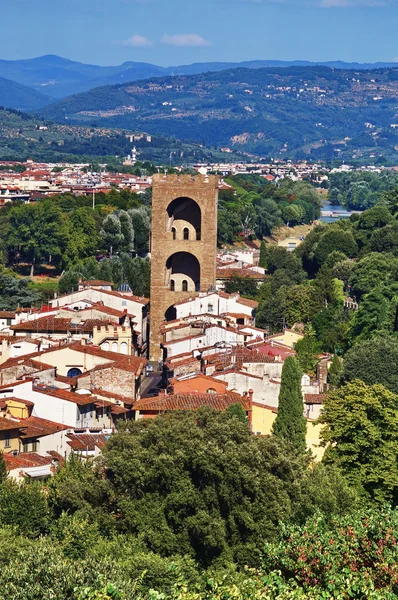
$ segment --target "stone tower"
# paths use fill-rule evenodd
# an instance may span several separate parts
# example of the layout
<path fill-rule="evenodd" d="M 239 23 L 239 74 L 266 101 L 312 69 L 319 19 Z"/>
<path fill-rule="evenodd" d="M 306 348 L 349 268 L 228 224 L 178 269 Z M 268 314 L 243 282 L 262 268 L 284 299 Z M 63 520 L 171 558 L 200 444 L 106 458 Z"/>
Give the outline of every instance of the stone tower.
<path fill-rule="evenodd" d="M 207 291 L 216 281 L 217 204 L 218 200 L 218 177 L 214 175 L 210 176 L 194 175 L 165 175 L 155 174 L 153 178 L 151 257 L 150 359 L 155 360 L 162 358 L 160 326 L 164 320 L 171 320 L 175 318 L 175 310 L 173 304 L 200 291 Z"/>

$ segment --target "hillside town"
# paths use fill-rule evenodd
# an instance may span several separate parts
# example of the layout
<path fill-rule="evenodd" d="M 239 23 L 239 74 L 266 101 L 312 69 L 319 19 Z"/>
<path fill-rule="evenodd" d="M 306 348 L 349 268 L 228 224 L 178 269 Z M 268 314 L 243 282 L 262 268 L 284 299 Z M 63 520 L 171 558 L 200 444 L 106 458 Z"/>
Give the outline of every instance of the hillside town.
<path fill-rule="evenodd" d="M 102 446 L 122 421 L 152 418 L 165 411 L 196 409 L 204 405 L 220 410 L 239 403 L 247 415 L 250 431 L 256 435 L 270 435 L 277 412 L 282 370 L 285 359 L 296 354 L 294 346 L 304 335 L 302 329 L 293 330 L 283 327 L 277 335 L 256 326 L 257 301 L 224 291 L 225 281 L 235 273 L 244 273 L 262 283 L 266 270 L 259 266 L 259 248 L 216 250 L 216 228 L 209 227 L 216 214 L 216 197 L 223 180 L 216 176 L 155 175 L 153 179 L 152 278 L 151 299 L 138 296 L 125 284 L 116 289 L 112 281 L 80 279 L 76 291 L 54 297 L 41 306 L 0 312 L 0 446 L 10 475 L 15 478 L 48 478 L 73 452 L 86 459 L 100 455 Z M 301 382 L 307 426 L 307 445 L 319 459 L 324 452 L 319 443 L 319 426 L 315 422 L 322 408 L 330 356 L 321 354 L 315 377 L 303 374 Z M 20 176 L 27 187 L 43 180 L 51 172 L 32 164 L 30 170 Z M 170 216 L 165 230 L 159 217 L 164 205 Z M 200 218 L 206 219 L 207 227 L 199 238 Z M 165 284 L 162 261 L 169 265 Z M 199 265 L 197 276 L 192 259 Z M 137 182 L 146 186 L 149 180 Z M 169 257 L 169 247 L 175 252 Z"/>
<path fill-rule="evenodd" d="M 45 196 L 68 193 L 93 197 L 93 202 L 97 193 L 108 193 L 112 190 L 127 190 L 140 194 L 151 188 L 153 178 L 149 175 L 134 175 L 122 172 L 108 172 L 105 164 L 99 165 L 99 171 L 93 171 L 90 163 L 71 164 L 67 163 L 45 163 L 29 160 L 24 163 L 15 161 L 0 161 L 0 206 L 15 200 L 34 202 Z M 379 173 L 385 170 L 395 170 L 394 167 L 363 166 L 356 168 L 348 164 L 333 168 L 329 167 L 322 163 L 299 162 L 278 160 L 271 163 L 260 162 L 197 164 L 192 167 L 200 174 L 217 173 L 223 176 L 250 174 L 259 174 L 270 182 L 277 183 L 285 178 L 295 181 L 309 180 L 314 185 L 322 187 L 328 180 L 328 174 L 341 172 L 345 173 L 354 171 Z M 136 163 L 135 158 L 132 162 L 130 154 L 124 163 L 133 167 Z M 183 166 L 176 169 L 183 172 Z"/>

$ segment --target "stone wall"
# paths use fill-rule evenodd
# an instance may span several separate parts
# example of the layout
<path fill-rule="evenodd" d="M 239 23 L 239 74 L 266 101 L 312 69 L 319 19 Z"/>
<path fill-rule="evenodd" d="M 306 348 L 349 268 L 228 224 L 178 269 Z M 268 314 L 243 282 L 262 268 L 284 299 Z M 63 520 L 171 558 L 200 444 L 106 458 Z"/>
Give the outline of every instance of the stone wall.
<path fill-rule="evenodd" d="M 218 176 L 166 175 L 156 174 L 153 178 L 151 257 L 151 299 L 150 356 L 151 360 L 159 360 L 162 356 L 160 345 L 161 341 L 160 326 L 165 319 L 165 313 L 173 304 L 182 299 L 192 296 L 192 291 L 182 291 L 180 286 L 175 291 L 171 291 L 170 281 L 172 274 L 166 270 L 166 264 L 172 255 L 178 252 L 186 252 L 191 254 L 198 260 L 200 267 L 200 277 L 196 291 L 207 291 L 210 287 L 215 285 L 216 275 L 217 210 L 218 194 Z M 200 207 L 201 217 L 201 222 L 197 237 L 190 235 L 190 239 L 173 239 L 173 220 L 168 211 L 169 205 L 175 200 L 180 198 L 194 201 Z M 175 214 L 179 230 L 185 225 L 181 221 L 181 215 L 188 220 L 187 210 L 183 208 L 180 212 Z M 187 221 L 186 225 L 191 233 L 192 224 Z M 178 280 L 183 279 L 179 275 Z"/>

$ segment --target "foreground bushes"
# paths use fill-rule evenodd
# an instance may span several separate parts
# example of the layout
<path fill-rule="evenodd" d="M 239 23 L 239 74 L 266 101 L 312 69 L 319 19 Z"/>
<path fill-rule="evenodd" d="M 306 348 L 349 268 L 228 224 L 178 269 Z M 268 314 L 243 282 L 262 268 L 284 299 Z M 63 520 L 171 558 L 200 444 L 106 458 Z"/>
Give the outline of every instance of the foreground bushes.
<path fill-rule="evenodd" d="M 89 540 L 79 558 L 70 556 L 72 538 L 81 539 L 87 524 L 75 518 L 71 525 L 72 534 L 63 538 L 53 534 L 34 540 L 19 536 L 13 528 L 3 528 L 0 532 L 0 598 L 16 598 L 20 600 L 220 600 L 349 599 L 392 600 L 398 596 L 398 510 L 386 509 L 370 509 L 327 521 L 322 515 L 311 517 L 304 525 L 282 527 L 277 541 L 265 545 L 260 568 L 237 570 L 232 564 L 202 570 L 191 559 L 181 556 L 165 559 L 155 554 L 142 551 L 132 538 L 120 535 L 108 541 L 89 530 Z M 64 526 L 70 517 L 64 516 Z"/>

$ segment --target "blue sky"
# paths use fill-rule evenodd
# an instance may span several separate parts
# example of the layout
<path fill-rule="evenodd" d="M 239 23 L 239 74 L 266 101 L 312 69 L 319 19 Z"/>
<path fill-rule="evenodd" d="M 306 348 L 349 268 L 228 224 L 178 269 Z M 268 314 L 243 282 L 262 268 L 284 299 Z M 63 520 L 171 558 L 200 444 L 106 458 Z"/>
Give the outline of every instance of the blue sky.
<path fill-rule="evenodd" d="M 104 65 L 114 65 L 129 60 L 148 62 L 165 66 L 207 61 L 237 61 L 257 59 L 306 60 L 339 60 L 366 62 L 398 60 L 398 0 L 1 0 L 0 58 L 7 59 L 25 58 L 54 53 L 74 60 Z"/>

